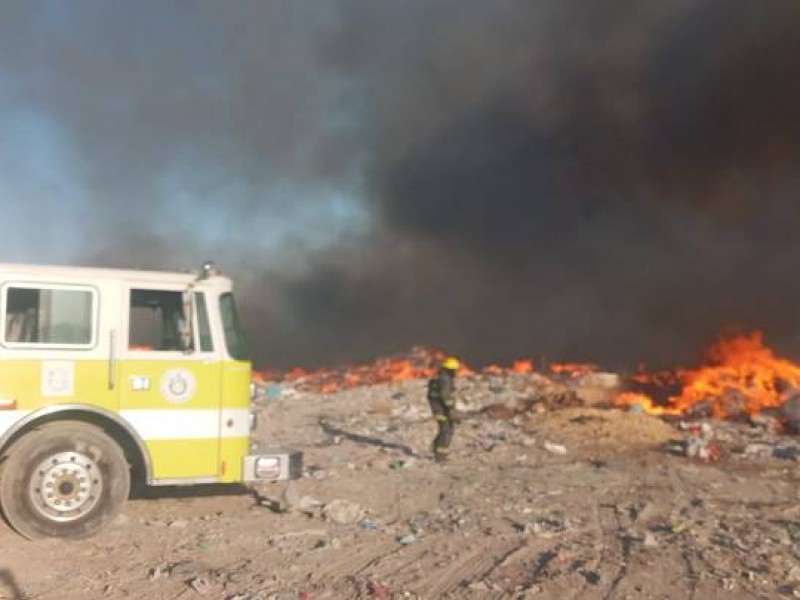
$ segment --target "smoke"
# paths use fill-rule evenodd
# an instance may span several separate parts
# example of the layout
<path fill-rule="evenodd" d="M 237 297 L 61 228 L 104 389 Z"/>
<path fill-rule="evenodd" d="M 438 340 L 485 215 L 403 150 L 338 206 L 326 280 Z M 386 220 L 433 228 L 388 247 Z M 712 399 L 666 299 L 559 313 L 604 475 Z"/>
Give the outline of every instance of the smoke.
<path fill-rule="evenodd" d="M 722 0 L 642 2 L 459 2 L 398 3 L 356 0 L 328 4 L 239 2 L 235 9 L 215 3 L 139 2 L 123 9 L 85 1 L 67 11 L 56 3 L 11 3 L 0 23 L 0 121 L 24 110 L 46 116 L 62 140 L 72 195 L 81 196 L 80 209 L 67 224 L 86 233 L 71 261 L 179 269 L 213 256 L 237 279 L 241 308 L 257 364 L 280 366 L 343 363 L 406 350 L 417 343 L 443 348 L 478 364 L 526 356 L 599 362 L 612 367 L 689 362 L 727 324 L 766 329 L 767 340 L 800 357 L 800 321 L 793 318 L 800 296 L 793 269 L 800 250 L 799 120 L 800 6 L 793 0 L 732 5 Z M 0 151 L 0 195 L 6 179 Z"/>

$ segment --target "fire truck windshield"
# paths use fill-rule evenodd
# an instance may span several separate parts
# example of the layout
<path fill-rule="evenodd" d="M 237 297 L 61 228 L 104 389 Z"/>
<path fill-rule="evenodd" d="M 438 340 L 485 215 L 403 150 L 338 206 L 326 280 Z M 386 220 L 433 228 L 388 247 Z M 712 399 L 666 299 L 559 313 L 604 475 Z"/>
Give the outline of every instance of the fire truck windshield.
<path fill-rule="evenodd" d="M 220 296 L 220 310 L 224 331 L 226 345 L 229 355 L 236 360 L 246 360 L 249 358 L 243 335 L 241 329 L 233 295 L 229 293 Z"/>

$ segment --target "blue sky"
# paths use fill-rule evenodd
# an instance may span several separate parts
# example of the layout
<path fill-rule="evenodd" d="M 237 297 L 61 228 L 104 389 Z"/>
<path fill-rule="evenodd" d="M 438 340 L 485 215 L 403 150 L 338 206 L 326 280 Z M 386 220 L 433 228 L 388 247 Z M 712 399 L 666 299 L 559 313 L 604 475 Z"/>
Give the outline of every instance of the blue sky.
<path fill-rule="evenodd" d="M 66 257 L 77 257 L 84 234 L 81 224 L 89 220 L 90 210 L 86 191 L 81 181 L 81 162 L 56 122 L 45 114 L 19 108 L 4 113 L 0 122 L 4 137 L 0 149 L 0 221 L 6 225 L 0 244 L 0 254 L 6 262 L 61 262 Z"/>
<path fill-rule="evenodd" d="M 82 1 L 68 5 L 58 2 L 11 2 L 0 7 L 0 81 L 0 222 L 15 224 L 0 240 L 1 260 L 24 262 L 85 262 L 104 247 L 106 261 L 126 266 L 141 260 L 156 268 L 159 260 L 144 249 L 141 258 L 129 255 L 134 245 L 149 237 L 158 239 L 161 250 L 171 250 L 162 267 L 177 267 L 176 262 L 214 253 L 219 261 L 239 261 L 242 252 L 277 263 L 303 249 L 315 251 L 366 228 L 370 218 L 360 202 L 361 180 L 358 155 L 351 148 L 330 167 L 323 166 L 325 146 L 335 147 L 357 125 L 353 102 L 341 102 L 348 90 L 316 69 L 313 40 L 296 34 L 313 31 L 329 15 L 311 7 L 264 11 L 258 3 L 244 2 L 240 11 L 230 11 L 216 3 L 196 3 L 190 12 L 182 2 L 114 4 Z M 130 236 L 131 242 L 115 257 L 114 245 Z"/>

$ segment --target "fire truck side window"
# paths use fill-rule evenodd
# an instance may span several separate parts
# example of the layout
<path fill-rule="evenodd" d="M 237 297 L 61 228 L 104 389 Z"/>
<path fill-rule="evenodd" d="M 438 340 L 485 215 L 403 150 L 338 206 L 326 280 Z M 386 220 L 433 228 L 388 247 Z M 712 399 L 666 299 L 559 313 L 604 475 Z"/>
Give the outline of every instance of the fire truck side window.
<path fill-rule="evenodd" d="M 185 324 L 185 318 L 183 304 L 183 296 L 181 292 L 137 289 L 132 289 L 130 297 L 129 348 L 133 350 L 158 351 L 184 351 L 189 349 L 183 344 L 181 332 Z"/>
<path fill-rule="evenodd" d="M 5 294 L 5 322 L 4 341 L 8 343 L 39 344 L 66 346 L 74 345 L 87 346 L 93 342 L 93 307 L 94 293 L 90 290 L 24 287 L 8 287 Z"/>

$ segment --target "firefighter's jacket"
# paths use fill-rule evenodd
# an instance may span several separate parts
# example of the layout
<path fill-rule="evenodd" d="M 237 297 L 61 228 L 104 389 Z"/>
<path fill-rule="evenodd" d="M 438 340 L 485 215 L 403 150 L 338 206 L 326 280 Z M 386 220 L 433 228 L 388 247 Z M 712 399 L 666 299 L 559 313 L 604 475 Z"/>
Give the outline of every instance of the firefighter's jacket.
<path fill-rule="evenodd" d="M 440 369 L 436 376 L 429 380 L 428 385 L 428 400 L 435 412 L 437 407 L 446 411 L 454 409 L 456 401 L 455 395 L 454 374 L 446 369 Z"/>

